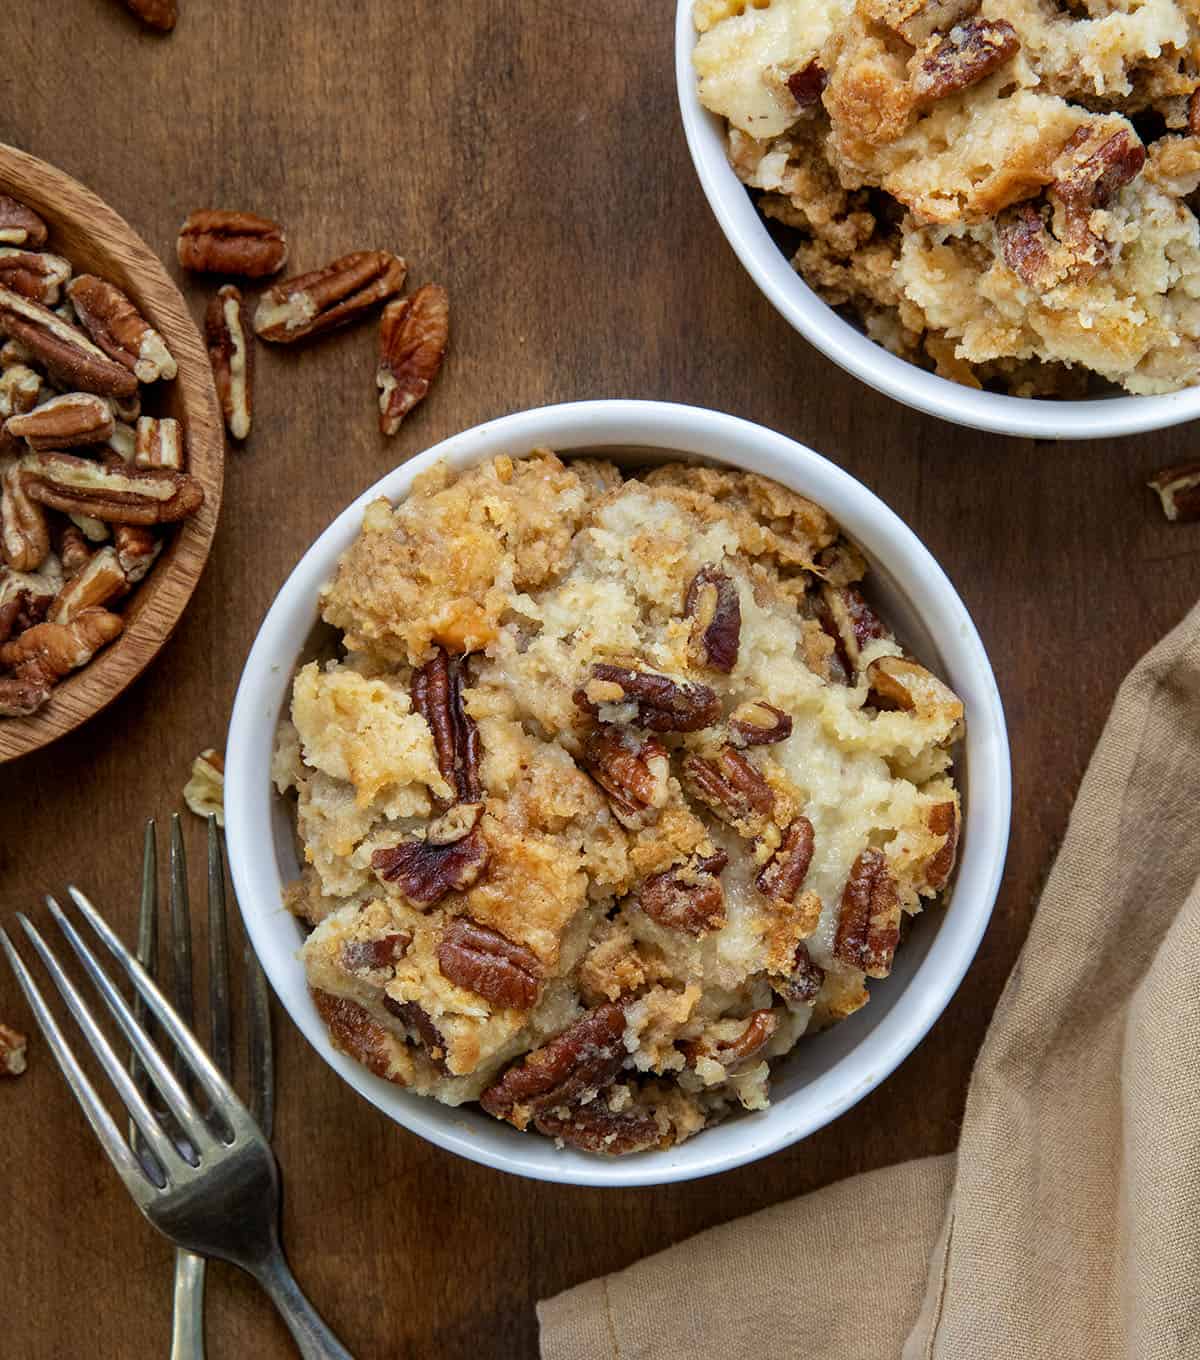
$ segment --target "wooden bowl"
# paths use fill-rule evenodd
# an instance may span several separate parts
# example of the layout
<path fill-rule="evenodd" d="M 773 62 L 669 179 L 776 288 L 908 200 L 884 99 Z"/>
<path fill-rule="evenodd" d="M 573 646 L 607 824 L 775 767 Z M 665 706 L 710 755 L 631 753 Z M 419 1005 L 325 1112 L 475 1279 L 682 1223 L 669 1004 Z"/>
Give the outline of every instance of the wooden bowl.
<path fill-rule="evenodd" d="M 179 367 L 176 379 L 150 387 L 152 414 L 177 418 L 183 432 L 190 473 L 202 483 L 206 499 L 200 511 L 172 530 L 157 563 L 120 607 L 125 626 L 123 634 L 85 666 L 57 684 L 46 706 L 28 718 L 0 718 L 0 764 L 37 749 L 74 729 L 105 707 L 141 673 L 171 635 L 203 571 L 218 520 L 224 469 L 223 423 L 206 350 L 182 297 L 159 260 L 131 227 L 108 205 L 70 176 L 15 148 L 0 143 L 0 191 L 25 203 L 45 220 L 51 234 L 46 248 L 69 259 L 75 273 L 94 272 L 122 289 L 166 341 Z"/>

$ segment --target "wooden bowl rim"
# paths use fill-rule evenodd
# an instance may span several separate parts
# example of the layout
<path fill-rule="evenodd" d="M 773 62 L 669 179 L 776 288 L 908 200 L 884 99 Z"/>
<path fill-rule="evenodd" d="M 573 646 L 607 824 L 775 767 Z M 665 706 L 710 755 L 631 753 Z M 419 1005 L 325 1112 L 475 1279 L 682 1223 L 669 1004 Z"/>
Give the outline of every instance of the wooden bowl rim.
<path fill-rule="evenodd" d="M 157 256 L 134 229 L 100 197 L 70 175 L 25 152 L 0 142 L 0 189 L 26 202 L 46 220 L 52 234 L 47 249 L 55 250 L 55 227 L 65 221 L 91 238 L 100 253 L 119 256 L 127 277 L 112 279 L 127 292 L 146 318 L 163 334 L 180 370 L 174 382 L 188 450 L 190 471 L 205 487 L 205 505 L 176 530 L 167 548 L 148 576 L 129 597 L 135 604 L 124 633 L 93 661 L 57 685 L 48 704 L 36 714 L 25 718 L 0 718 L 0 764 L 41 748 L 77 728 L 117 698 L 149 665 L 173 632 L 204 570 L 216 529 L 222 496 L 225 449 L 223 422 L 206 350 L 183 296 Z"/>

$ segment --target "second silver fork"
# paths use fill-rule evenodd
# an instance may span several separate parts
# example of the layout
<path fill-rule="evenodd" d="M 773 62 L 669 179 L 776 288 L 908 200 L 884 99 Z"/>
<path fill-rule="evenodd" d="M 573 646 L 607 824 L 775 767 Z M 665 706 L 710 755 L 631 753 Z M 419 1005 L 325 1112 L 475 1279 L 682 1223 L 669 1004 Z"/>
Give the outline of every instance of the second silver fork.
<path fill-rule="evenodd" d="M 233 1081 L 228 933 L 222 836 L 212 815 L 208 819 L 207 874 L 210 1057 L 228 1081 Z M 245 947 L 246 1030 L 250 1075 L 249 1108 L 267 1141 L 271 1140 L 273 1120 L 273 1063 L 267 983 L 253 950 Z M 171 939 L 170 999 L 188 1028 L 195 1028 L 190 915 L 186 854 L 179 814 L 172 814 L 169 860 L 169 915 Z M 205 1360 L 204 1305 L 206 1258 L 180 1247 L 175 1250 L 171 1360 Z M 137 959 L 152 976 L 156 975 L 158 947 L 158 866 L 156 822 L 149 818 L 145 831 Z M 136 1056 L 130 1058 L 130 1072 L 174 1141 L 183 1146 L 189 1141 L 160 1103 Z M 135 1017 L 146 1028 L 153 1022 L 140 994 L 135 999 Z M 130 1138 L 135 1152 L 142 1157 L 146 1146 L 131 1119 Z M 175 1076 L 186 1085 L 189 1076 L 178 1052 L 174 1062 Z"/>

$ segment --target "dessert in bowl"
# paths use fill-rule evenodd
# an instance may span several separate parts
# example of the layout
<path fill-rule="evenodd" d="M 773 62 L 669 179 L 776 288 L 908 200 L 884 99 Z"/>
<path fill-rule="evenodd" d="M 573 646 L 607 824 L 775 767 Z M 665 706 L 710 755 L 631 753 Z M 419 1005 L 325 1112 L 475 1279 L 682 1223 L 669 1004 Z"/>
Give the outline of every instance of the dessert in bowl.
<path fill-rule="evenodd" d="M 644 1183 L 707 1173 L 793 1141 L 863 1093 L 913 1044 L 954 989 L 990 910 L 1007 830 L 1007 764 L 999 705 L 980 645 L 954 594 L 916 541 L 858 484 L 791 441 L 711 412 L 613 401 L 527 412 L 455 438 L 387 478 L 328 530 L 277 600 L 248 662 L 230 731 L 226 791 L 232 867 L 256 947 L 289 1009 L 338 1070 L 402 1122 L 469 1156 L 528 1174 L 601 1183 Z M 950 876 L 962 811 L 965 832 L 955 894 L 896 948 L 901 920 L 938 895 Z M 912 597 L 946 589 L 944 620 L 914 608 Z M 847 535 L 810 489 L 844 501 Z M 312 633 L 318 600 L 329 629 Z"/>

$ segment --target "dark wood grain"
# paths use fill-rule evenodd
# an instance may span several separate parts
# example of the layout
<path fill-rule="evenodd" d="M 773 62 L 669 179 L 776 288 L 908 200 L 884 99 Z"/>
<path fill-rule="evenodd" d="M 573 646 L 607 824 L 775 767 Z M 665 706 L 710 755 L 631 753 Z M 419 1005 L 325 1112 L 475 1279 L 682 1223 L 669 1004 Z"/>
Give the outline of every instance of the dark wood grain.
<path fill-rule="evenodd" d="M 833 457 L 883 496 L 922 536 L 961 590 L 990 649 L 1010 718 L 1016 776 L 1014 835 L 1003 893 L 980 955 L 956 999 L 919 1050 L 868 1099 L 816 1136 L 764 1163 L 708 1181 L 664 1189 L 606 1192 L 526 1184 L 452 1158 L 398 1129 L 342 1085 L 279 1015 L 279 1151 L 287 1188 L 285 1234 L 297 1274 L 358 1357 L 533 1356 L 535 1298 L 630 1262 L 696 1231 L 858 1171 L 952 1147 L 972 1062 L 1066 821 L 1078 781 L 1123 673 L 1187 609 L 1200 585 L 1200 527 L 1167 527 L 1142 483 L 1155 467 L 1190 455 L 1187 429 L 1116 442 L 1058 446 L 971 434 L 913 414 L 847 378 L 782 323 L 743 273 L 710 216 L 687 159 L 673 92 L 670 4 L 452 0 L 326 4 L 316 0 L 184 0 L 173 36 L 149 36 L 115 0 L 59 0 L 55 6 L 9 6 L 0 136 L 81 177 L 168 259 L 185 212 L 200 206 L 248 207 L 286 222 L 297 269 L 355 248 L 393 247 L 409 258 L 412 282 L 441 281 L 452 294 L 453 353 L 435 390 L 390 443 L 376 433 L 373 327 L 293 352 L 262 352 L 254 437 L 228 459 L 224 510 L 210 564 L 170 646 L 106 715 L 54 746 L 0 770 L 0 921 L 74 875 L 130 930 L 143 817 L 174 809 L 193 754 L 222 737 L 241 661 L 278 583 L 333 513 L 385 469 L 460 427 L 526 406 L 563 399 L 630 394 L 712 405 L 781 429 Z M 167 1353 L 170 1252 L 132 1210 L 43 1048 L 34 1044 L 28 1076 L 0 1087 L 2 1242 L 0 1246 L 0 1352 L 26 1360 Z M 290 1345 L 261 1296 L 230 1269 L 210 1272 L 210 1354 L 287 1357 Z M 27 1021 L 11 977 L 0 968 L 0 1017 Z M 186 287 L 197 318 L 206 292 Z"/>

